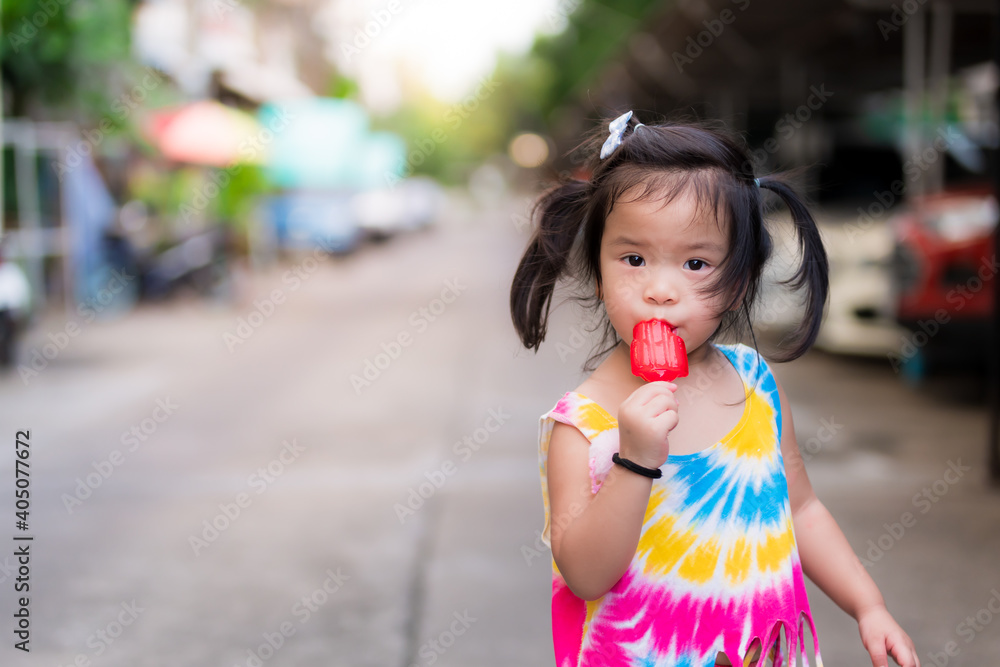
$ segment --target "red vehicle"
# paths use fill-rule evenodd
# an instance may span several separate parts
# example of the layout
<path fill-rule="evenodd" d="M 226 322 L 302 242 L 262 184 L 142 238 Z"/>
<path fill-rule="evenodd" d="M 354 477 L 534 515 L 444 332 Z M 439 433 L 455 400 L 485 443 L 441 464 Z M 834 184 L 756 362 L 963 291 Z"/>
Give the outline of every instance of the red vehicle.
<path fill-rule="evenodd" d="M 987 188 L 950 191 L 917 198 L 892 223 L 896 246 L 893 262 L 894 282 L 897 294 L 897 321 L 911 333 L 902 340 L 898 359 L 893 360 L 894 367 L 912 380 L 918 381 L 928 373 L 977 369 L 985 372 L 997 277 L 1000 272 L 995 249 L 998 209 L 997 200 Z"/>

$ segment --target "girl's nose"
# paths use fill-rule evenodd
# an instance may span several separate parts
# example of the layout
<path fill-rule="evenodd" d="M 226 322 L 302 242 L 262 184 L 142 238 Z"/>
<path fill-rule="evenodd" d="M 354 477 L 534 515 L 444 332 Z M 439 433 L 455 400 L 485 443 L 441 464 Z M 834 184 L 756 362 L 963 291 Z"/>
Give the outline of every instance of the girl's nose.
<path fill-rule="evenodd" d="M 673 303 L 677 301 L 679 294 L 676 282 L 665 272 L 660 272 L 651 276 L 644 289 L 644 297 L 650 303 L 658 305 Z"/>

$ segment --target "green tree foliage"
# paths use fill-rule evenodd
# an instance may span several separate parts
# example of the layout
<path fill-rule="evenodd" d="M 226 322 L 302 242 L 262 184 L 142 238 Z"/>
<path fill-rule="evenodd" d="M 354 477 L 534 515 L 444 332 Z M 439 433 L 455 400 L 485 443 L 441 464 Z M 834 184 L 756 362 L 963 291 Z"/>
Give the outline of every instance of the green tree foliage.
<path fill-rule="evenodd" d="M 108 0 L 3 0 L 1 12 L 3 35 L 0 51 L 5 86 L 14 115 L 29 115 L 33 117 L 74 118 L 82 122 L 109 116 L 110 104 L 133 85 L 132 81 L 138 68 L 130 59 L 130 27 L 132 3 Z"/>
<path fill-rule="evenodd" d="M 551 85 L 545 89 L 537 103 L 539 112 L 545 116 L 563 104 L 579 101 L 602 67 L 619 53 L 632 35 L 643 26 L 651 14 L 662 9 L 664 3 L 651 0 L 625 0 L 614 2 L 591 0 L 581 0 L 567 17 L 567 28 L 559 34 L 539 37 L 528 57 L 534 60 L 548 63 L 553 75 Z M 561 8 L 568 3 L 560 3 Z"/>
<path fill-rule="evenodd" d="M 229 170 L 230 179 L 221 187 L 214 213 L 217 219 L 244 232 L 252 210 L 260 195 L 273 191 L 266 178 L 261 168 L 255 165 L 244 165 L 238 170 Z"/>
<path fill-rule="evenodd" d="M 429 96 L 415 98 L 381 123 L 407 139 L 409 151 L 405 173 L 427 173 L 448 182 L 461 182 L 486 156 L 506 151 L 507 144 L 516 132 L 527 130 L 546 132 L 552 111 L 566 104 L 585 103 L 586 92 L 604 64 L 617 55 L 632 34 L 639 30 L 651 12 L 659 10 L 663 4 L 648 0 L 627 0 L 612 3 L 595 0 L 563 0 L 549 18 L 550 24 L 565 22 L 567 27 L 561 33 L 538 36 L 531 51 L 522 55 L 501 54 L 496 68 L 489 78 L 489 92 L 478 95 L 475 89 L 464 99 L 452 104 L 442 103 Z"/>

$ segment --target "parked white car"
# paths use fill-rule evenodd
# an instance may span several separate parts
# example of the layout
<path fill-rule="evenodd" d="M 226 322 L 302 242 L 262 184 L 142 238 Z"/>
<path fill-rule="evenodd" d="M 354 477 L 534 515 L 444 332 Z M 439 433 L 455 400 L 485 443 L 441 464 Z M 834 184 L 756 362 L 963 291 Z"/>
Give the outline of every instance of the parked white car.
<path fill-rule="evenodd" d="M 863 356 L 882 356 L 897 352 L 905 330 L 895 322 L 895 300 L 892 283 L 891 265 L 894 243 L 893 235 L 885 220 L 860 220 L 848 214 L 820 210 L 817 215 L 817 221 L 830 264 L 830 292 L 828 306 L 815 346 L 830 352 Z M 789 220 L 783 220 L 772 225 L 775 246 L 772 260 L 765 271 L 762 292 L 761 307 L 755 315 L 755 328 L 780 335 L 792 331 L 803 315 L 803 302 L 800 296 L 779 283 L 790 276 L 798 265 L 797 238 Z"/>
<path fill-rule="evenodd" d="M 377 239 L 387 238 L 395 234 L 421 229 L 431 224 L 443 203 L 444 195 L 440 186 L 431 179 L 423 177 L 411 177 L 400 181 L 391 187 L 365 191 L 354 196 L 352 200 L 352 210 L 361 230 L 371 237 Z"/>

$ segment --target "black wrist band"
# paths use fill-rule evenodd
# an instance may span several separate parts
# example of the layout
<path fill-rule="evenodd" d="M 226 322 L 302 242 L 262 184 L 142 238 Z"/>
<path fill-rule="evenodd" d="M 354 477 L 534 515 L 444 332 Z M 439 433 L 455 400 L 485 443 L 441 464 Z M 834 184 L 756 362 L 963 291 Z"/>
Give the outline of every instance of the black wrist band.
<path fill-rule="evenodd" d="M 613 463 L 620 465 L 630 471 L 649 478 L 658 479 L 662 477 L 662 471 L 659 469 L 652 469 L 641 466 L 627 459 L 621 458 L 616 451 L 612 457 Z"/>

